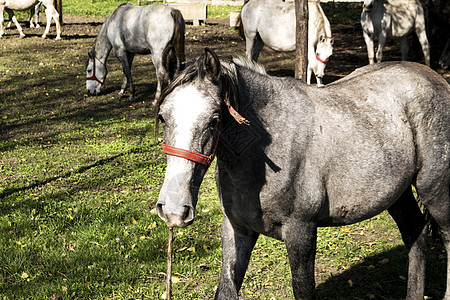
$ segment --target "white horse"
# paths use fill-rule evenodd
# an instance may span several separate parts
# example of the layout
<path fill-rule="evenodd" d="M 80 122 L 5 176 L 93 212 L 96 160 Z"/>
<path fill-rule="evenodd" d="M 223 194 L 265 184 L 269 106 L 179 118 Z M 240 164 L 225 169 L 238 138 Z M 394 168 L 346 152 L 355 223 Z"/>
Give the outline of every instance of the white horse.
<path fill-rule="evenodd" d="M 4 28 L 3 24 L 4 20 L 4 11 L 6 11 L 16 26 L 19 32 L 21 37 L 25 36 L 21 27 L 14 14 L 14 10 L 18 11 L 22 11 L 34 8 L 34 9 L 38 10 L 41 3 L 45 6 L 45 10 L 47 21 L 46 28 L 42 37 L 42 39 L 46 37 L 50 29 L 51 20 L 53 18 L 56 24 L 56 29 L 57 33 L 56 40 L 60 39 L 61 30 L 59 20 L 59 15 L 54 5 L 54 0 L 0 0 L 0 39 L 4 33 Z"/>
<path fill-rule="evenodd" d="M 374 63 L 374 43 L 373 39 L 377 36 L 379 43 L 376 55 L 377 62 L 381 62 L 383 54 L 383 49 L 387 39 L 392 38 L 400 39 L 400 43 L 402 56 L 402 60 L 406 60 L 409 47 L 406 36 L 414 30 L 420 42 L 425 59 L 425 64 L 430 66 L 430 48 L 426 33 L 425 26 L 424 11 L 422 6 L 418 0 L 364 0 L 363 9 L 361 16 L 361 23 L 365 42 L 367 47 L 369 62 L 370 64 Z"/>
<path fill-rule="evenodd" d="M 243 5 L 241 12 L 241 17 L 240 28 L 241 36 L 245 37 L 246 43 L 246 54 L 248 58 L 256 62 L 260 52 L 264 45 L 266 45 L 276 51 L 294 51 L 296 44 L 296 26 L 295 7 L 293 3 L 287 3 L 275 0 L 251 0 Z M 324 75 L 324 70 L 333 50 L 333 42 L 330 24 L 321 7 L 317 1 L 308 1 L 309 17 L 308 28 L 308 58 L 307 83 L 310 84 L 311 75 L 314 71 L 318 87 L 323 85 L 322 79 Z"/>

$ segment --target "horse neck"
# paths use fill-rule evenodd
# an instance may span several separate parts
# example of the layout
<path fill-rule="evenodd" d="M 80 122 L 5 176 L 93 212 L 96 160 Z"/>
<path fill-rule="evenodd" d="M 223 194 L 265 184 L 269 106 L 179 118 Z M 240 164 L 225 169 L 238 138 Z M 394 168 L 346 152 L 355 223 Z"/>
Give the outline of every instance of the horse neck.
<path fill-rule="evenodd" d="M 316 20 L 315 21 L 317 25 L 319 34 L 323 34 L 327 37 L 332 37 L 331 27 L 329 22 L 321 6 L 315 1 L 311 5 L 315 7 L 316 14 L 315 15 Z"/>
<path fill-rule="evenodd" d="M 101 28 L 99 33 L 96 38 L 93 45 L 92 49 L 95 54 L 96 58 L 102 62 L 104 65 L 106 61 L 112 48 L 112 46 L 108 39 L 107 34 L 107 24 L 109 19 L 107 19 Z"/>

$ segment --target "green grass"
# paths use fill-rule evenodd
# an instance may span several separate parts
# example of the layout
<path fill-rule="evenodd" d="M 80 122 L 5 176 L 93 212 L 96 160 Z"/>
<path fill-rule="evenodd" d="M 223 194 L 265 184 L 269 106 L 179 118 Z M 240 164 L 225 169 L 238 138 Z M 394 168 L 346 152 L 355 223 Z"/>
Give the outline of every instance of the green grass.
<path fill-rule="evenodd" d="M 137 93 L 135 103 L 115 95 L 122 79 L 121 67 L 112 55 L 108 61 L 109 72 L 106 91 L 98 97 L 86 97 L 84 81 L 84 60 L 95 36 L 80 37 L 66 33 L 62 42 L 31 37 L 20 40 L 17 35 L 6 37 L 0 45 L 0 201 L 0 299 L 160 299 L 165 290 L 166 253 L 168 229 L 154 212 L 165 169 L 165 158 L 160 149 L 160 142 L 154 139 L 154 123 L 151 103 L 156 83 L 155 74 L 150 55 L 136 57 L 133 72 Z M 406 253 L 403 249 L 398 231 L 390 217 L 384 213 L 377 217 L 351 226 L 320 229 L 317 248 L 316 277 L 319 299 L 365 299 L 370 297 L 396 299 L 404 298 L 406 290 Z M 175 230 L 173 269 L 176 278 L 173 288 L 174 299 L 211 299 L 218 282 L 221 265 L 221 214 L 211 169 L 202 184 L 195 223 L 188 228 Z M 241 292 L 241 299 L 292 299 L 291 278 L 284 243 L 261 236 L 255 248 Z M 428 268 L 427 295 L 442 299 L 444 289 L 445 255 L 439 247 L 434 248 Z M 66 0 L 63 5 L 70 6 L 71 0 Z M 83 1 L 83 5 L 91 5 L 89 1 Z M 105 15 L 109 8 L 101 8 Z"/>

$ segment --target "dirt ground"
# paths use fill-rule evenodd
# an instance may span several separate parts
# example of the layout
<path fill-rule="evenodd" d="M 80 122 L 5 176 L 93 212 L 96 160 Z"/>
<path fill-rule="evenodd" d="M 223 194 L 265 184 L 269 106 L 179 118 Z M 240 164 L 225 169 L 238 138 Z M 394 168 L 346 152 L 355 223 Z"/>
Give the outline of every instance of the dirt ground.
<path fill-rule="evenodd" d="M 226 55 L 245 55 L 245 41 L 239 36 L 237 31 L 229 26 L 229 18 L 209 19 L 201 27 L 186 26 L 186 59 L 192 59 L 201 53 L 205 47 L 209 47 L 218 53 Z M 332 24 L 332 30 L 335 41 L 333 54 L 326 68 L 324 82 L 329 83 L 343 77 L 357 68 L 368 64 L 366 47 L 362 37 L 362 32 L 360 24 L 349 25 L 337 24 Z M 259 62 L 265 67 L 269 74 L 277 76 L 294 76 L 294 52 L 282 53 L 273 51 L 265 46 L 260 56 Z M 88 18 L 78 16 L 64 15 L 63 36 L 86 38 L 97 33 L 105 18 L 93 17 Z M 399 43 L 395 41 L 390 41 L 384 51 L 384 60 L 401 60 Z M 432 68 L 439 73 L 450 83 L 450 70 L 441 70 L 436 63 L 438 54 L 432 54 Z M 412 60 L 423 62 L 422 52 L 413 50 L 409 52 L 418 52 Z M 28 31 L 33 30 L 28 27 Z"/>

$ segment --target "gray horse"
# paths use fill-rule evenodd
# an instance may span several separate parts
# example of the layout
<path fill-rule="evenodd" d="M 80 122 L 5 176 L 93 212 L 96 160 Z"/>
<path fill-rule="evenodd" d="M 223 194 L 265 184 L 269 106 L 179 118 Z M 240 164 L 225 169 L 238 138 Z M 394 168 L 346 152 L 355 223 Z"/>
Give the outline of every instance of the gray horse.
<path fill-rule="evenodd" d="M 296 26 L 295 7 L 293 3 L 288 3 L 277 0 L 250 0 L 245 2 L 240 15 L 241 20 L 239 30 L 241 35 L 246 41 L 246 56 L 256 62 L 262 49 L 265 45 L 276 51 L 294 51 L 296 46 Z M 308 1 L 309 18 L 308 19 L 308 54 L 307 83 L 310 84 L 312 73 L 316 75 L 317 86 L 323 86 L 324 71 L 327 63 L 333 51 L 333 41 L 330 24 L 320 4 L 316 1 Z"/>
<path fill-rule="evenodd" d="M 446 250 L 450 252 L 450 87 L 444 79 L 426 66 L 410 62 L 390 62 L 371 65 L 361 68 L 344 78 L 320 89 L 308 86 L 296 79 L 272 77 L 257 71 L 252 64 L 235 59 L 219 58 L 207 48 L 204 55 L 185 65 L 181 64 L 172 48 L 166 51 L 163 60 L 171 80 L 160 99 L 158 116 L 165 133 L 163 149 L 167 155 L 167 167 L 157 206 L 158 215 L 171 227 L 185 227 L 193 222 L 199 188 L 209 164 L 217 152 L 216 182 L 223 214 L 222 233 L 223 266 L 215 299 L 237 299 L 251 253 L 260 233 L 283 241 L 286 246 L 292 273 L 292 282 L 295 299 L 315 299 L 314 267 L 317 227 L 349 224 L 369 218 L 387 209 L 397 223 L 409 253 L 409 261 L 407 299 L 423 299 L 425 279 L 425 260 L 427 224 L 413 195 L 411 185 L 415 186 L 420 200 L 440 226 Z M 450 298 L 448 274 L 446 300 Z"/>
<path fill-rule="evenodd" d="M 422 6 L 418 0 L 391 0 L 387 1 L 383 0 L 364 0 L 363 9 L 361 16 L 361 23 L 363 31 L 363 36 L 367 47 L 369 62 L 370 64 L 374 63 L 374 38 L 378 38 L 378 49 L 376 55 L 377 62 L 381 62 L 383 54 L 383 49 L 387 39 L 393 38 L 400 39 L 400 43 L 402 56 L 402 60 L 406 60 L 409 48 L 407 39 L 407 35 L 413 31 L 415 31 L 421 45 L 425 60 L 425 64 L 430 66 L 430 48 L 426 33 L 425 24 L 424 11 Z"/>
<path fill-rule="evenodd" d="M 168 6 L 160 4 L 138 7 L 127 3 L 121 5 L 112 13 L 108 16 L 101 28 L 93 45 L 92 50 L 88 52 L 88 60 L 86 66 L 86 87 L 89 94 L 98 94 L 105 81 L 107 73 L 106 62 L 112 48 L 122 65 L 124 74 L 123 83 L 119 93 L 122 97 L 129 83 L 130 100 L 134 100 L 134 88 L 131 75 L 131 67 L 135 54 L 152 54 L 152 60 L 156 70 L 157 82 L 157 88 L 155 96 L 155 100 L 159 98 L 163 86 L 164 70 L 161 65 L 161 60 L 164 49 L 170 44 L 175 46 L 180 57 L 184 60 L 185 35 L 185 23 L 180 11 Z"/>

